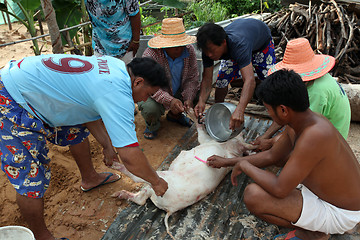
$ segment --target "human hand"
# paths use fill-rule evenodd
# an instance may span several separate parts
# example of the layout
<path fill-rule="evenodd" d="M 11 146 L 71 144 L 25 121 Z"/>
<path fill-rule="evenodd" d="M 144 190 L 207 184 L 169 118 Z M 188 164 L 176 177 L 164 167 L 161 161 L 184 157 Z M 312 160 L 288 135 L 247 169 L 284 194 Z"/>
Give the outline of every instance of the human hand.
<path fill-rule="evenodd" d="M 230 119 L 229 128 L 232 130 L 239 129 L 241 127 L 244 122 L 244 114 L 240 112 L 241 111 L 236 108 Z"/>
<path fill-rule="evenodd" d="M 103 161 L 105 165 L 109 167 L 113 165 L 113 161 L 115 161 L 119 162 L 119 160 L 118 153 L 114 150 L 112 146 L 111 147 L 107 147 L 103 149 L 103 153 L 104 157 Z"/>
<path fill-rule="evenodd" d="M 215 168 L 220 168 L 226 166 L 227 159 L 226 158 L 215 155 L 210 156 L 207 160 L 208 167 L 209 166 Z"/>
<path fill-rule="evenodd" d="M 191 100 L 187 100 L 185 101 L 184 102 L 184 108 L 186 112 L 190 112 L 189 111 L 193 106 L 192 101 Z"/>
<path fill-rule="evenodd" d="M 242 172 L 242 166 L 240 166 L 248 161 L 245 160 L 243 161 L 239 161 L 241 162 L 236 163 L 232 171 L 231 177 L 231 181 L 233 186 L 237 186 L 238 185 L 237 180 L 237 176 L 241 174 Z"/>
<path fill-rule="evenodd" d="M 265 151 L 269 149 L 273 146 L 273 140 L 271 139 L 266 139 L 261 136 L 260 135 L 257 139 L 250 144 L 254 145 L 258 145 L 258 147 L 253 151 L 258 152 Z"/>
<path fill-rule="evenodd" d="M 167 190 L 168 188 L 168 183 L 163 179 L 159 177 L 159 181 L 155 184 L 153 184 L 151 185 L 154 191 L 157 196 L 163 196 Z"/>
<path fill-rule="evenodd" d="M 199 101 L 195 107 L 194 109 L 195 115 L 198 119 L 199 116 L 202 116 L 205 109 L 205 102 Z"/>
<path fill-rule="evenodd" d="M 171 102 L 170 105 L 170 109 L 173 114 L 176 115 L 185 111 L 184 107 L 182 103 L 179 99 L 174 98 Z"/>
<path fill-rule="evenodd" d="M 127 50 L 127 52 L 133 51 L 133 56 L 134 58 L 139 48 L 139 41 L 136 41 L 132 40 L 129 44 L 129 46 Z"/>

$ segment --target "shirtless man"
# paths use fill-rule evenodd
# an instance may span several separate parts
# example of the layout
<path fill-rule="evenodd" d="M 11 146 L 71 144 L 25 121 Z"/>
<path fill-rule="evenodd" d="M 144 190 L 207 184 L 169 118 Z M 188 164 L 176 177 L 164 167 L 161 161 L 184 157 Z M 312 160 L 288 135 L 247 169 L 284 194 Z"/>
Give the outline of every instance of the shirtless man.
<path fill-rule="evenodd" d="M 237 176 L 243 172 L 256 182 L 249 184 L 244 191 L 244 201 L 248 209 L 258 217 L 270 223 L 289 228 L 294 228 L 298 229 L 275 239 L 296 239 L 295 236 L 301 239 L 328 239 L 331 234 L 341 234 L 355 227 L 360 221 L 360 165 L 346 141 L 331 123 L 325 117 L 310 111 L 307 90 L 299 75 L 292 71 L 284 70 L 279 70 L 268 77 L 259 87 L 257 94 L 263 102 L 273 120 L 280 125 L 288 125 L 287 129 L 271 149 L 250 156 L 227 159 L 216 156 L 208 157 L 208 164 L 215 168 L 234 166 L 231 177 L 233 185 L 237 185 Z M 278 176 L 262 169 L 271 165 L 282 166 L 282 170 Z"/>

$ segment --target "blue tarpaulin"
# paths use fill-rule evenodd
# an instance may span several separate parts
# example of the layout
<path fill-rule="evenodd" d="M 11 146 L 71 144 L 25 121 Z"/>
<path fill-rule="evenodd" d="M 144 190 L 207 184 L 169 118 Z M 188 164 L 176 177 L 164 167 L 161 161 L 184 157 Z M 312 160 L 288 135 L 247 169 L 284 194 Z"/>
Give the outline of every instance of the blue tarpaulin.
<path fill-rule="evenodd" d="M 21 10 L 17 4 L 13 1 L 11 0 L 7 0 L 7 6 L 8 10 L 18 16 L 23 19 L 24 17 L 24 16 Z M 0 25 L 7 23 L 8 20 L 6 15 L 5 12 L 1 12 L 0 15 Z M 10 15 L 9 14 L 10 21 L 13 22 L 17 21 L 18 20 L 14 17 Z M 5 2 L 4 0 L 0 0 L 0 3 L 4 3 Z M 6 18 L 6 22 L 5 20 L 4 18 Z"/>

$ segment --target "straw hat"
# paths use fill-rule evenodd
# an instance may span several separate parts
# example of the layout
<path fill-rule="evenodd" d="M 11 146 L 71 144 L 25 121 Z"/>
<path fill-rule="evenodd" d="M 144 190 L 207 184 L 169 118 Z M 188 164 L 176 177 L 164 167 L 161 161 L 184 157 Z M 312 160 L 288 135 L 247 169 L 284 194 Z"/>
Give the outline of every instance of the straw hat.
<path fill-rule="evenodd" d="M 308 81 L 316 79 L 323 76 L 327 73 L 334 67 L 335 63 L 335 58 L 331 56 L 327 55 L 323 55 L 315 54 L 312 49 L 308 40 L 304 38 L 298 38 L 292 40 L 287 43 L 283 60 L 275 65 L 269 69 L 268 74 L 269 75 L 274 72 L 281 69 L 289 69 L 293 70 L 301 76 L 303 81 Z"/>
<path fill-rule="evenodd" d="M 182 18 L 167 18 L 162 21 L 162 26 L 161 35 L 157 36 L 153 38 L 148 41 L 148 46 L 151 48 L 165 48 L 183 46 L 194 43 L 196 42 L 196 38 L 197 37 L 188 35 L 185 33 L 185 29 L 184 27 Z"/>

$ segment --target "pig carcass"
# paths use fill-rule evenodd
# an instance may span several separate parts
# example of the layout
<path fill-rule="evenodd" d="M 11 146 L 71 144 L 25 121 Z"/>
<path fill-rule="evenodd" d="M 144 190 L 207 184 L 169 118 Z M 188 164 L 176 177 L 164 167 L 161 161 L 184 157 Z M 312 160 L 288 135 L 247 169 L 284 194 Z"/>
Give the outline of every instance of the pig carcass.
<path fill-rule="evenodd" d="M 164 171 L 157 171 L 158 175 L 168 182 L 168 189 L 162 197 L 157 196 L 149 184 L 145 185 L 139 192 L 134 193 L 123 190 L 115 193 L 111 196 L 123 199 L 127 199 L 141 205 L 145 204 L 146 200 L 150 197 L 151 201 L 159 208 L 167 212 L 164 220 L 168 235 L 172 236 L 169 230 L 168 221 L 169 216 L 175 212 L 191 205 L 202 199 L 214 190 L 232 168 L 222 168 L 218 169 L 210 167 L 205 163 L 196 158 L 205 160 L 212 155 L 217 155 L 228 158 L 242 155 L 246 150 L 255 148 L 251 145 L 245 143 L 241 135 L 225 142 L 218 142 L 211 138 L 206 132 L 203 125 L 196 123 L 197 128 L 199 145 L 192 149 L 187 151 L 181 151 L 179 155 L 172 162 L 168 170 Z M 123 173 L 128 176 L 136 182 L 146 182 L 135 176 L 128 171 L 123 164 L 114 162 L 113 168 Z"/>

